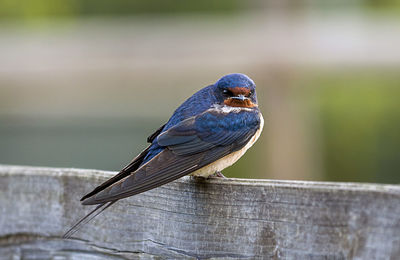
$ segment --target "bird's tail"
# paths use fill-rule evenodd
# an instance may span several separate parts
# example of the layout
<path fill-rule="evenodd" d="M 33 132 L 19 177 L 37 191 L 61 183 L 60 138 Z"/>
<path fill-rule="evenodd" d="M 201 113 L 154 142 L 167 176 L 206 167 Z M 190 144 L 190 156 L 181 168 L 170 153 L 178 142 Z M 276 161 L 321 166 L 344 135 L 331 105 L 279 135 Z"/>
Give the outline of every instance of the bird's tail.
<path fill-rule="evenodd" d="M 68 239 L 69 238 L 75 233 L 84 225 L 86 224 L 102 212 L 109 207 L 114 204 L 117 200 L 112 200 L 114 201 L 107 202 L 100 204 L 93 210 L 80 220 L 63 235 L 63 239 L 64 238 Z"/>

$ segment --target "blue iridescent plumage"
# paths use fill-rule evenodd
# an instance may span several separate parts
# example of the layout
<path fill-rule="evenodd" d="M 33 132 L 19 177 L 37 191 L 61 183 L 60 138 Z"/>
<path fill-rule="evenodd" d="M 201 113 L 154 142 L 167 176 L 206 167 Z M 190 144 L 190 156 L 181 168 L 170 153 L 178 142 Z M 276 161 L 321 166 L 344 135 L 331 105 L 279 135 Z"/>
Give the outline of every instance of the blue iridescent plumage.
<path fill-rule="evenodd" d="M 177 108 L 166 124 L 161 127 L 146 139 L 151 144 L 116 175 L 100 185 L 81 199 L 83 205 L 100 204 L 97 208 L 87 215 L 66 233 L 64 237 L 69 237 L 96 212 L 99 213 L 120 199 L 146 191 L 172 181 L 189 174 L 206 177 L 219 172 L 237 161 L 257 139 L 261 132 L 263 124 L 262 116 L 258 108 L 254 82 L 244 74 L 230 74 L 223 77 L 215 83 L 198 91 Z"/>
<path fill-rule="evenodd" d="M 249 88 L 250 91 L 255 91 L 255 84 L 250 78 L 243 74 L 236 73 L 224 76 L 214 84 L 204 88 L 197 92 L 188 99 L 180 106 L 178 107 L 162 130 L 161 134 L 170 128 L 175 126 L 185 119 L 199 115 L 209 109 L 222 98 L 223 98 L 217 90 L 218 90 L 232 86 Z M 197 119 L 196 125 L 197 127 L 196 131 L 203 134 L 201 136 L 207 135 L 207 131 L 213 131 L 209 134 L 219 134 L 214 136 L 215 139 L 219 137 L 224 138 L 221 134 L 222 129 L 239 130 L 238 127 L 243 127 L 242 131 L 248 131 L 250 126 L 254 130 L 260 122 L 258 113 L 248 114 L 243 113 L 218 115 L 210 113 L 206 113 Z M 163 150 L 164 146 L 160 145 L 155 138 L 149 149 L 149 151 L 142 164 L 146 163 Z M 239 133 L 226 131 L 225 134 L 227 138 L 229 133 L 236 135 Z M 254 93 L 254 98 L 256 104 L 257 102 L 257 98 L 255 92 Z M 216 124 L 216 128 L 212 128 L 212 124 Z"/>

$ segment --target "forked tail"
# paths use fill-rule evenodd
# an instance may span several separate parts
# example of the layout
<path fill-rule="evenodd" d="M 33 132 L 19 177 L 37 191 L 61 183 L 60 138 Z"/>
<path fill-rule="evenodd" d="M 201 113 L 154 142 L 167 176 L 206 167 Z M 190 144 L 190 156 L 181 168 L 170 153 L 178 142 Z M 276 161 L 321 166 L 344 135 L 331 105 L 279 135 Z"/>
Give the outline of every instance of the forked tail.
<path fill-rule="evenodd" d="M 112 200 L 114 201 L 107 202 L 100 204 L 93 210 L 80 220 L 71 228 L 63 235 L 63 239 L 64 238 L 68 239 L 69 238 L 75 233 L 84 225 L 86 224 L 98 215 L 117 201 L 118 200 Z"/>

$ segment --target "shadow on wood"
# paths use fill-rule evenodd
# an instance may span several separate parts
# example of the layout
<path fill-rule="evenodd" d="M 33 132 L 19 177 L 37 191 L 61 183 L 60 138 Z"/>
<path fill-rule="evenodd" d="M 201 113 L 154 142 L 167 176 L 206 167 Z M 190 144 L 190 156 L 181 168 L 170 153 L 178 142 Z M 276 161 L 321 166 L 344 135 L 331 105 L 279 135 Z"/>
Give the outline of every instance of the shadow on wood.
<path fill-rule="evenodd" d="M 145 259 L 161 257 L 161 259 L 193 259 L 228 258 L 253 259 L 262 258 L 311 259 L 400 259 L 400 186 L 392 185 L 288 181 L 230 179 L 222 180 L 197 180 L 187 177 L 161 187 L 118 202 L 80 230 L 69 240 L 61 239 L 62 234 L 93 207 L 80 206 L 79 198 L 115 173 L 92 170 L 0 166 L 0 259 L 34 259 Z"/>

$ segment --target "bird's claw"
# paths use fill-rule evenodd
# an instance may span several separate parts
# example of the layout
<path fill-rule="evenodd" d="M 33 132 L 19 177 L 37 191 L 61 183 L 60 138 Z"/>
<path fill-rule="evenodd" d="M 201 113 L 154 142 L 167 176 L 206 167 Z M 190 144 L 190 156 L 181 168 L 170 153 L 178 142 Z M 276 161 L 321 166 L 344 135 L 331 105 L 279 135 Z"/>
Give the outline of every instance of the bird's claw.
<path fill-rule="evenodd" d="M 223 175 L 221 171 L 218 171 L 208 177 L 209 178 L 221 178 L 226 179 L 227 177 Z"/>

